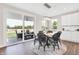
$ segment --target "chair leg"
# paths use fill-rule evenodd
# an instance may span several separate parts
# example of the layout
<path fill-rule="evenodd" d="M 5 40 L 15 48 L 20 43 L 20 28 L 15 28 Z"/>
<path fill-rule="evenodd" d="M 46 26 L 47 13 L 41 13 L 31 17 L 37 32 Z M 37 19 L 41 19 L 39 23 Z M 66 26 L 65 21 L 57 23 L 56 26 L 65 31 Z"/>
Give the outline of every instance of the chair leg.
<path fill-rule="evenodd" d="M 49 48 L 49 44 L 47 47 Z"/>
<path fill-rule="evenodd" d="M 34 46 L 36 42 L 36 41 L 35 39 L 34 42 Z"/>
<path fill-rule="evenodd" d="M 57 45 L 58 49 L 60 49 L 59 46 L 58 42 Z"/>
<path fill-rule="evenodd" d="M 38 51 L 40 48 L 40 44 L 38 47 Z"/>
<path fill-rule="evenodd" d="M 53 45 L 53 49 L 55 52 L 55 45 Z"/>
<path fill-rule="evenodd" d="M 54 49 L 53 50 L 55 51 L 55 46 L 53 46 Z"/>
<path fill-rule="evenodd" d="M 46 43 L 44 46 L 44 50 L 45 52 Z"/>
<path fill-rule="evenodd" d="M 62 47 L 61 41 L 60 39 L 59 42 Z"/>
<path fill-rule="evenodd" d="M 40 41 L 39 40 L 39 45 L 42 46 L 42 42 Z"/>
<path fill-rule="evenodd" d="M 37 40 L 39 39 L 35 38 L 34 43 L 35 46 Z"/>

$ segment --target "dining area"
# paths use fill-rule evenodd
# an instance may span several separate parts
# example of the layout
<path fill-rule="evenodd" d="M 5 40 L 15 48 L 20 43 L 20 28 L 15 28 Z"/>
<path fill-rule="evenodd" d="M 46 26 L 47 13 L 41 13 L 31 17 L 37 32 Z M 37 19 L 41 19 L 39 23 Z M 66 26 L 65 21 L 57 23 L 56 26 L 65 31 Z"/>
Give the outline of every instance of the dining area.
<path fill-rule="evenodd" d="M 46 33 L 42 31 L 39 31 L 37 35 L 37 36 L 34 41 L 34 45 L 33 52 L 39 55 L 51 55 L 54 54 L 52 55 L 58 54 L 62 54 L 66 52 L 67 48 L 66 47 L 62 42 L 60 37 L 62 33 L 62 31 L 52 32 L 54 31 L 48 30 L 50 31 L 46 31 L 48 32 Z"/>

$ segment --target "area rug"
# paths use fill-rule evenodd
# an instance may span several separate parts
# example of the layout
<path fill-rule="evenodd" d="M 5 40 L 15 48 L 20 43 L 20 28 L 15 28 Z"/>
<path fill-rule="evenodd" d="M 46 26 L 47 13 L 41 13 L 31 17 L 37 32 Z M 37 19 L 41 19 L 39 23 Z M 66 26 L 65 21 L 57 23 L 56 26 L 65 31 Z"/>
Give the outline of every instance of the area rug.
<path fill-rule="evenodd" d="M 66 45 L 62 44 L 58 46 L 60 46 L 60 49 L 59 49 L 56 47 L 55 51 L 54 51 L 52 46 L 48 47 L 50 48 L 46 47 L 46 50 L 44 52 L 43 47 L 40 47 L 39 51 L 38 48 L 38 44 L 36 44 L 33 49 L 33 53 L 37 54 L 38 55 L 63 55 L 67 50 L 67 49 Z"/>

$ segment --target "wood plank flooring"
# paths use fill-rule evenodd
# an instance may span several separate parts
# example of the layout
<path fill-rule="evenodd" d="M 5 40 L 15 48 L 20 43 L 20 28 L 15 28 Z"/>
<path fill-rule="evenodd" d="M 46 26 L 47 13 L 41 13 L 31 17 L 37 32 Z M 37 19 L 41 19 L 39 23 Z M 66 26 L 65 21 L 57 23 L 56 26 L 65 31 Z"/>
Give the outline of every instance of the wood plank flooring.
<path fill-rule="evenodd" d="M 32 49 L 34 45 L 33 46 L 33 41 L 28 41 L 30 42 L 22 43 L 17 45 L 11 46 L 4 48 L 0 48 L 0 55 L 35 55 L 32 50 L 34 49 Z M 62 41 L 64 45 L 65 44 L 67 47 L 67 52 L 63 55 L 79 55 L 79 43 L 75 43 L 66 41 Z"/>
<path fill-rule="evenodd" d="M 66 41 L 63 41 L 63 45 L 64 43 L 67 47 L 67 50 L 65 54 L 63 55 L 79 55 L 79 43 L 70 42 Z"/>

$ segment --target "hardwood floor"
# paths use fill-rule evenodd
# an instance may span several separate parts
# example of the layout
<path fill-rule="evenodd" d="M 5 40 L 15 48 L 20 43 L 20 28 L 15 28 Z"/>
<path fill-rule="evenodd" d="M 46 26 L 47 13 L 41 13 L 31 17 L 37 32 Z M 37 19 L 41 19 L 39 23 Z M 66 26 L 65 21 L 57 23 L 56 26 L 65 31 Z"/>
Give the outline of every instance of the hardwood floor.
<path fill-rule="evenodd" d="M 0 55 L 35 55 L 32 50 L 34 49 L 32 49 L 34 45 L 33 46 L 33 41 L 29 41 L 29 42 L 24 43 L 12 46 L 11 46 L 4 48 L 0 48 Z M 64 45 L 65 44 L 67 47 L 67 52 L 63 55 L 79 55 L 79 43 L 75 43 L 66 41 L 62 41 Z"/>
<path fill-rule="evenodd" d="M 63 55 L 79 55 L 79 43 L 70 42 L 66 41 L 63 41 L 63 45 L 64 43 L 67 47 L 67 50 L 65 54 Z"/>

